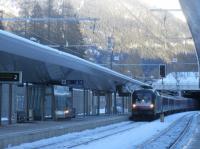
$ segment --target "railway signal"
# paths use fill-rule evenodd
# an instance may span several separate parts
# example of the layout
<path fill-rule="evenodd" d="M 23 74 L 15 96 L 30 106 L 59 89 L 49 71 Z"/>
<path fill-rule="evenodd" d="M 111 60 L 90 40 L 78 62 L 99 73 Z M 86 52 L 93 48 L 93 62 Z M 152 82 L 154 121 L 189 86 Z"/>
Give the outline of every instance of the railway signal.
<path fill-rule="evenodd" d="M 159 69 L 159 73 L 161 78 L 167 77 L 166 76 L 166 65 L 164 64 L 160 64 Z"/>
<path fill-rule="evenodd" d="M 164 85 L 163 78 L 166 77 L 166 65 L 164 64 L 160 64 L 159 67 L 159 74 L 162 79 L 162 86 L 164 89 Z M 163 122 L 164 122 L 164 117 L 163 106 L 164 105 L 162 104 L 160 116 L 160 121 Z M 163 99 L 161 96 L 161 99 L 162 103 L 163 103 Z M 163 93 L 163 88 L 162 91 Z"/>

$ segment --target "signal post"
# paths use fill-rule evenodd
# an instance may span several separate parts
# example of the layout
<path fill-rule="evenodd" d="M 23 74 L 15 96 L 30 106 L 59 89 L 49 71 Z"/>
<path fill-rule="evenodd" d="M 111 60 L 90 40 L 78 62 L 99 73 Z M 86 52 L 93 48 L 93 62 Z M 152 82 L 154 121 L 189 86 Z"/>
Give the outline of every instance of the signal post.
<path fill-rule="evenodd" d="M 164 85 L 163 78 L 167 77 L 166 76 L 166 65 L 164 64 L 160 64 L 159 67 L 159 74 L 162 80 L 162 89 L 161 93 L 162 93 L 164 89 Z M 160 122 L 164 122 L 164 113 L 163 109 L 164 111 L 163 106 L 163 99 L 161 94 L 161 104 L 162 102 L 161 111 L 160 118 Z"/>

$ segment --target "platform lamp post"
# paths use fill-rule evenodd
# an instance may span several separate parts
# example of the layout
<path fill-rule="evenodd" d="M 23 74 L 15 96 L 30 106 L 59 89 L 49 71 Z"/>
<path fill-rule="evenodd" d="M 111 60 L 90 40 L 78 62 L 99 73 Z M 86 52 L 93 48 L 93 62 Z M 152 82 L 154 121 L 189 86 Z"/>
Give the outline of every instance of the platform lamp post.
<path fill-rule="evenodd" d="M 164 83 L 163 78 L 167 77 L 166 76 L 166 65 L 164 64 L 160 64 L 159 67 L 159 74 L 162 80 L 162 89 L 161 93 L 163 92 L 164 88 Z M 164 113 L 163 104 L 163 100 L 162 93 L 161 96 L 161 104 L 162 102 L 161 111 L 160 118 L 160 122 L 164 122 Z"/>

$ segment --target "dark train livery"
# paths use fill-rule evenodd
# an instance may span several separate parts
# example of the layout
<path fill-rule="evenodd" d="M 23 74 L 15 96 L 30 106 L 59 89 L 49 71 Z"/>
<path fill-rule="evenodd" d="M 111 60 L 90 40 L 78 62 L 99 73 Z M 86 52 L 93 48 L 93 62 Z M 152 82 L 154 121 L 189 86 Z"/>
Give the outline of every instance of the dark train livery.
<path fill-rule="evenodd" d="M 136 90 L 132 95 L 132 113 L 131 117 L 132 119 L 136 118 L 147 117 L 145 118 L 150 118 L 152 119 L 157 117 L 162 113 L 168 114 L 176 112 L 184 111 L 189 110 L 194 110 L 196 105 L 196 100 L 190 98 L 186 98 L 179 96 L 162 95 L 162 97 L 158 91 L 150 89 L 143 89 L 141 90 Z"/>

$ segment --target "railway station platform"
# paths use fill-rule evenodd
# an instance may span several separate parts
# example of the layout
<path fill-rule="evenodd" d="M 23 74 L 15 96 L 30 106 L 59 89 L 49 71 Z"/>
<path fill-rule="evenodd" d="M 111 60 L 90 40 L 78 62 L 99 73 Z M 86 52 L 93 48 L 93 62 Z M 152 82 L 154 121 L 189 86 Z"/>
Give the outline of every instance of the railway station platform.
<path fill-rule="evenodd" d="M 17 145 L 24 143 L 31 142 L 47 138 L 58 136 L 69 133 L 82 131 L 88 129 L 92 129 L 98 127 L 107 125 L 124 121 L 128 120 L 128 115 L 103 115 L 99 116 L 92 116 L 78 117 L 70 120 L 52 121 L 37 121 L 26 123 L 19 123 L 11 125 L 0 126 L 0 149 L 5 148 Z"/>

